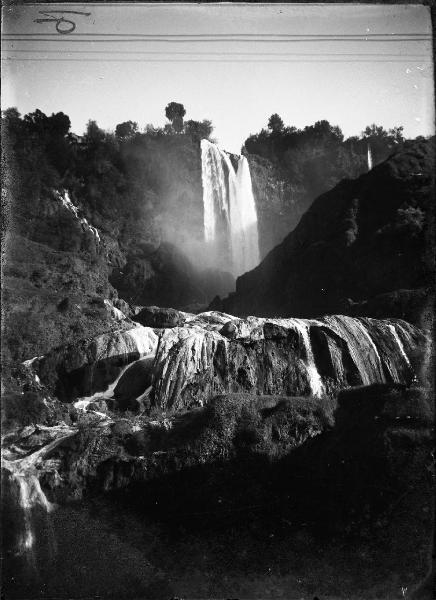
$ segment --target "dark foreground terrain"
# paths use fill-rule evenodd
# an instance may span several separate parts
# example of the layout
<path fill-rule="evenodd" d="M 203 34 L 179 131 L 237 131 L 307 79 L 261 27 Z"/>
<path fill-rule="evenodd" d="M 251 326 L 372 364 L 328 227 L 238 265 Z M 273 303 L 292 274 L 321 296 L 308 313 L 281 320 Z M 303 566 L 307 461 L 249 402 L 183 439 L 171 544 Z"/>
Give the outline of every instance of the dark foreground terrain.
<path fill-rule="evenodd" d="M 339 394 L 337 405 L 328 400 L 240 395 L 219 396 L 205 408 L 191 411 L 173 418 L 114 417 L 110 425 L 80 417 L 76 433 L 56 447 L 46 459 L 38 475 L 49 500 L 58 502 L 58 508 L 47 515 L 38 504 L 27 513 L 17 507 L 17 483 L 4 471 L 3 488 L 4 547 L 5 552 L 4 591 L 6 598 L 195 598 L 349 598 L 358 599 L 431 598 L 413 594 L 430 569 L 433 520 L 432 402 L 423 388 L 388 384 L 358 388 Z M 17 535 L 30 517 L 36 542 L 29 552 L 17 551 Z M 15 439 L 16 446 L 40 445 L 44 432 L 30 429 L 30 437 Z"/>

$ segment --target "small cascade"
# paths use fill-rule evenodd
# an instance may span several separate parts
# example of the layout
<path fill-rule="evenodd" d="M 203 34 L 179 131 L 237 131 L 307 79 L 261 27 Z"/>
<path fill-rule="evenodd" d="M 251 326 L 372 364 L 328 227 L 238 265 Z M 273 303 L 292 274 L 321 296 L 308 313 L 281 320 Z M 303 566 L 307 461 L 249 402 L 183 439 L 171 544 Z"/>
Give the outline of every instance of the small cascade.
<path fill-rule="evenodd" d="M 41 487 L 39 479 L 38 463 L 60 444 L 61 442 L 77 433 L 77 429 L 65 426 L 49 427 L 37 426 L 42 430 L 49 432 L 57 437 L 53 440 L 36 451 L 22 457 L 22 451 L 17 444 L 2 449 L 2 469 L 9 473 L 11 483 L 16 491 L 18 504 L 23 514 L 23 532 L 18 540 L 17 549 L 17 555 L 32 553 L 35 542 L 34 519 L 34 510 L 40 506 L 46 514 L 53 511 L 55 507 L 47 498 Z"/>
<path fill-rule="evenodd" d="M 149 354 L 142 355 L 136 360 L 125 365 L 121 370 L 113 382 L 109 384 L 105 390 L 97 392 L 89 396 L 85 396 L 80 398 L 74 402 L 75 408 L 86 413 L 89 404 L 103 400 L 109 400 L 114 398 L 114 391 L 118 383 L 127 370 L 131 368 L 134 364 L 147 358 L 155 358 L 155 353 L 153 352 Z M 94 410 L 93 413 L 99 416 L 107 422 L 113 421 L 104 413 Z"/>
<path fill-rule="evenodd" d="M 77 207 L 72 202 L 67 191 L 65 191 L 63 195 L 57 194 L 62 204 L 69 212 L 73 214 L 75 218 L 79 221 L 81 225 L 83 230 L 91 233 L 95 238 L 98 244 L 100 244 L 101 240 L 98 229 L 91 225 L 89 223 L 86 218 L 81 218 L 79 215 L 79 211 Z"/>
<path fill-rule="evenodd" d="M 372 151 L 370 146 L 368 143 L 367 150 L 367 159 L 368 171 L 370 171 L 373 167 L 373 162 Z"/>
<path fill-rule="evenodd" d="M 346 342 L 351 357 L 358 370 L 363 385 L 368 385 L 378 382 L 383 384 L 386 380 L 380 356 L 378 352 L 377 347 L 362 323 L 358 319 L 345 316 L 323 317 L 323 319 L 331 328 L 336 333 Z"/>
<path fill-rule="evenodd" d="M 253 194 L 249 164 L 245 156 L 239 157 L 236 173 L 229 155 L 207 140 L 201 140 L 202 162 L 202 173 L 204 216 L 204 232 L 205 242 L 213 247 L 213 260 L 219 264 L 224 270 L 231 271 L 236 277 L 254 268 L 260 262 L 259 249 L 257 213 Z"/>
<path fill-rule="evenodd" d="M 390 324 L 388 326 L 397 344 L 398 348 L 406 363 L 409 367 L 411 366 L 410 361 L 405 352 L 403 344 L 400 339 L 394 325 Z"/>
<path fill-rule="evenodd" d="M 289 324 L 298 332 L 303 344 L 306 356 L 303 360 L 306 370 L 312 395 L 316 397 L 321 397 L 324 392 L 324 385 L 316 365 L 313 352 L 310 341 L 309 330 L 310 322 L 299 319 L 289 319 Z"/>

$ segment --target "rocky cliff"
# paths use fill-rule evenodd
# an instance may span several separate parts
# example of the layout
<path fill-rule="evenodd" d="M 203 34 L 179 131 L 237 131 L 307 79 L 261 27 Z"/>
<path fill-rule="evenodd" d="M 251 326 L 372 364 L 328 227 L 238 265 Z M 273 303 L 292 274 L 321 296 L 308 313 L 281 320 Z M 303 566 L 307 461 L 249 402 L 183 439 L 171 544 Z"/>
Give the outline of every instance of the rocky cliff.
<path fill-rule="evenodd" d="M 310 193 L 301 183 L 292 182 L 291 178 L 286 176 L 282 169 L 268 159 L 252 154 L 246 154 L 249 162 L 254 196 L 256 201 L 258 220 L 260 255 L 262 259 L 293 230 L 313 199 Z"/>
<path fill-rule="evenodd" d="M 88 332 L 91 336 L 109 330 L 114 323 L 106 311 L 104 301 L 114 302 L 127 314 L 130 309 L 118 299 L 133 305 L 156 305 L 180 308 L 203 308 L 217 295 L 224 297 L 234 289 L 234 278 L 227 271 L 203 265 L 203 196 L 199 140 L 185 134 L 180 135 L 152 132 L 121 139 L 100 129 L 92 122 L 80 142 L 68 133 L 70 119 L 61 113 L 48 117 L 40 111 L 22 117 L 12 109 L 5 113 L 3 124 L 5 155 L 8 221 L 4 243 L 4 310 L 11 315 L 5 327 L 5 352 L 12 360 L 30 358 L 64 341 L 75 341 Z M 265 256 L 296 224 L 312 199 L 306 185 L 292 183 L 274 162 L 248 153 L 259 222 L 261 256 Z"/>
<path fill-rule="evenodd" d="M 4 251 L 3 287 L 4 313 L 2 420 L 2 518 L 4 522 L 4 587 L 8 598 L 133 597 L 166 600 L 171 597 L 327 597 L 384 598 L 408 595 L 429 572 L 433 509 L 434 470 L 432 461 L 433 391 L 430 334 L 420 327 L 432 260 L 432 158 L 430 142 L 417 143 L 355 181 L 346 181 L 317 199 L 291 234 L 253 271 L 238 279 L 237 293 L 223 302 L 231 312 L 199 311 L 198 303 L 230 285 L 226 273 L 201 273 L 192 263 L 201 234 L 198 146 L 180 134 L 161 139 L 140 136 L 125 144 L 103 134 L 98 143 L 89 139 L 85 147 L 72 150 L 70 169 L 59 179 L 34 150 L 21 147 L 21 175 L 10 182 L 11 202 Z M 265 253 L 299 216 L 304 196 L 280 179 L 272 164 L 250 157 Z M 141 304 L 169 304 L 185 311 Z M 34 165 L 35 156 L 41 159 L 42 175 Z"/>
<path fill-rule="evenodd" d="M 134 412 L 156 409 L 173 412 L 203 406 L 219 393 L 242 393 L 295 396 L 334 397 L 338 390 L 352 386 L 380 383 L 396 383 L 409 384 L 417 379 L 425 380 L 429 362 L 428 338 L 417 328 L 404 321 L 333 316 L 316 319 L 270 319 L 251 317 L 244 320 L 222 313 L 209 312 L 196 315 L 180 312 L 177 321 L 158 329 L 131 323 L 134 327 L 99 336 L 93 339 L 63 346 L 24 364 L 31 374 L 55 396 L 65 402 L 83 399 L 88 403 L 100 398 L 109 401 L 113 409 L 129 407 Z M 131 362 L 140 360 L 141 365 L 126 368 Z M 144 363 L 144 356 L 151 359 Z"/>
<path fill-rule="evenodd" d="M 356 180 L 344 180 L 329 192 L 317 198 L 296 227 L 279 246 L 273 249 L 256 269 L 238 278 L 236 293 L 228 297 L 222 305 L 222 309 L 233 314 L 253 314 L 269 316 L 297 316 L 304 317 L 335 312 L 376 316 L 395 316 L 418 320 L 430 312 L 428 307 L 431 297 L 426 291 L 432 284 L 433 263 L 434 141 L 428 140 L 410 144 L 404 149 Z"/>
<path fill-rule="evenodd" d="M 7 200 L 4 207 L 3 254 L 3 356 L 4 364 L 31 358 L 59 345 L 113 330 L 131 311 L 128 305 L 155 304 L 180 307 L 206 304 L 217 294 L 224 295 L 234 287 L 234 278 L 227 273 L 202 269 L 192 258 L 201 254 L 196 250 L 203 237 L 201 170 L 199 145 L 185 136 L 156 140 L 147 138 L 142 144 L 132 142 L 117 146 L 111 138 L 96 148 L 91 141 L 79 147 L 62 137 L 70 164 L 62 183 L 52 165 L 46 165 L 48 150 L 40 149 L 41 139 L 24 130 L 22 120 L 15 118 L 7 150 L 9 176 L 6 180 Z M 122 159 L 132 174 L 115 172 L 116 164 Z M 34 157 L 40 155 L 40 165 L 35 164 Z"/>
<path fill-rule="evenodd" d="M 116 290 L 107 282 L 110 270 L 107 260 L 107 245 L 104 236 L 84 218 L 79 216 L 67 193 L 52 191 L 24 202 L 15 203 L 9 212 L 8 228 L 4 235 L 2 284 L 3 292 L 3 363 L 31 358 L 63 343 L 120 327 L 120 320 L 126 319 L 124 314 L 115 311 L 113 302 L 126 310 L 118 300 Z"/>

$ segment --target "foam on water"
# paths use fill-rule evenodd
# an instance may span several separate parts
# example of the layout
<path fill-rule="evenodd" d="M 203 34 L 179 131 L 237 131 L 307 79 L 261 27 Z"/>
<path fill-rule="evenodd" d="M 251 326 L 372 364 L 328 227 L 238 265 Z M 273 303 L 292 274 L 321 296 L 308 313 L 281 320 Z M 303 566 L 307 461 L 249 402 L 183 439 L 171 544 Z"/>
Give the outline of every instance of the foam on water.
<path fill-rule="evenodd" d="M 204 219 L 204 235 L 206 243 L 221 244 L 225 247 L 216 249 L 217 256 L 226 256 L 230 252 L 231 264 L 223 265 L 236 276 L 252 269 L 260 262 L 258 234 L 258 222 L 249 166 L 246 157 L 240 155 L 236 173 L 229 155 L 207 140 L 201 140 Z"/>

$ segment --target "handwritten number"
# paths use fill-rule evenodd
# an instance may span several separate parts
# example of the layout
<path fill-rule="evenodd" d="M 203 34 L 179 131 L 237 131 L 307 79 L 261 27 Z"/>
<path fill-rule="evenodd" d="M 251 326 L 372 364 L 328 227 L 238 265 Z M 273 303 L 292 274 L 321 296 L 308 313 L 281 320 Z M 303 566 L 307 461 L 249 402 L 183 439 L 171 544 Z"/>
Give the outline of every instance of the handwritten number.
<path fill-rule="evenodd" d="M 76 29 L 76 25 L 74 21 L 67 19 L 62 16 L 56 17 L 53 13 L 62 15 L 67 13 L 70 14 L 75 14 L 87 16 L 90 16 L 91 13 L 87 13 L 78 11 L 46 11 L 48 12 L 39 11 L 39 13 L 49 18 L 44 19 L 36 19 L 33 21 L 37 23 L 52 22 L 56 23 L 56 31 L 60 34 L 67 34 L 71 33 Z"/>

